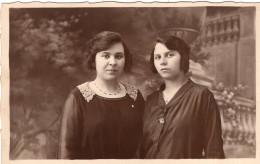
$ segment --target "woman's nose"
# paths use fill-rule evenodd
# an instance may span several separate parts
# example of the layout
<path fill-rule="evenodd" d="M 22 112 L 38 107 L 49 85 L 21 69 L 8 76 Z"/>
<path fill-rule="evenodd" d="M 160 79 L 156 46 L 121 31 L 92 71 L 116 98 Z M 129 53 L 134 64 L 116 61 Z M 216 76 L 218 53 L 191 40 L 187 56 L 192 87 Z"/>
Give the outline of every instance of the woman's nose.
<path fill-rule="evenodd" d="M 114 57 L 110 57 L 109 64 L 110 65 L 115 65 L 116 63 L 116 59 Z"/>
<path fill-rule="evenodd" d="M 160 63 L 162 65 L 163 65 L 167 64 L 167 60 L 163 57 L 162 56 Z"/>

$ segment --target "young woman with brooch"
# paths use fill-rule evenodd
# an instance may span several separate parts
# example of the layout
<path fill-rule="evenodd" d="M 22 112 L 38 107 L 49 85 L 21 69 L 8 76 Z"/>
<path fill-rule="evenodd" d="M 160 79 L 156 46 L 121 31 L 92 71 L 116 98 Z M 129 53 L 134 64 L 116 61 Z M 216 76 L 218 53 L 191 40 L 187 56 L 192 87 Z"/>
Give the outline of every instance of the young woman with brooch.
<path fill-rule="evenodd" d="M 185 76 L 189 69 L 189 51 L 190 49 L 183 40 L 173 36 L 164 36 L 157 38 L 155 46 L 152 52 L 150 60 L 152 67 L 152 71 L 159 74 L 163 78 L 164 82 L 159 89 L 147 97 L 146 101 L 144 114 L 143 145 L 143 158 L 155 158 L 160 159 L 164 158 L 168 159 L 187 158 L 224 158 L 223 144 L 221 128 L 221 123 L 219 109 L 212 93 L 207 88 L 194 83 L 193 81 Z"/>

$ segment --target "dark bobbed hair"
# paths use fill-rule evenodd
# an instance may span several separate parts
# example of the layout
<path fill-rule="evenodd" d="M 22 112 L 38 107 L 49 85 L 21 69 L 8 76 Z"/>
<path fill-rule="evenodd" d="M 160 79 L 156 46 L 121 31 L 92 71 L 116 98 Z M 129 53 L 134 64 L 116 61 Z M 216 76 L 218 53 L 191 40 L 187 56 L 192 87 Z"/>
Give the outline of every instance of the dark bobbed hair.
<path fill-rule="evenodd" d="M 97 53 L 102 51 L 106 50 L 114 44 L 117 43 L 122 43 L 124 49 L 125 59 L 124 71 L 129 72 L 130 72 L 132 65 L 132 56 L 128 48 L 122 39 L 120 34 L 116 32 L 106 31 L 104 31 L 97 34 L 87 42 L 87 49 L 86 53 L 87 57 L 87 65 L 88 69 L 93 70 L 95 69 L 95 58 Z"/>
<path fill-rule="evenodd" d="M 152 72 L 156 74 L 158 73 L 155 67 L 154 62 L 154 54 L 155 46 L 157 43 L 161 43 L 163 44 L 170 50 L 178 51 L 180 53 L 181 57 L 180 69 L 183 70 L 184 74 L 188 72 L 189 68 L 189 57 L 190 47 L 181 39 L 177 37 L 173 36 L 161 36 L 157 38 L 155 43 L 154 44 L 152 52 L 150 56 L 150 63 Z"/>

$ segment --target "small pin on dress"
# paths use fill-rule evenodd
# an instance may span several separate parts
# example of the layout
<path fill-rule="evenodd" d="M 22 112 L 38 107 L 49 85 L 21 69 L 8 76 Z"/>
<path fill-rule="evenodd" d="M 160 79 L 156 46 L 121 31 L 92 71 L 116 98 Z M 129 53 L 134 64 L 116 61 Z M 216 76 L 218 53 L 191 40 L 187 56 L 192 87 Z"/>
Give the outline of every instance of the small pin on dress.
<path fill-rule="evenodd" d="M 160 124 L 164 124 L 165 122 L 164 118 L 159 118 L 159 122 Z"/>

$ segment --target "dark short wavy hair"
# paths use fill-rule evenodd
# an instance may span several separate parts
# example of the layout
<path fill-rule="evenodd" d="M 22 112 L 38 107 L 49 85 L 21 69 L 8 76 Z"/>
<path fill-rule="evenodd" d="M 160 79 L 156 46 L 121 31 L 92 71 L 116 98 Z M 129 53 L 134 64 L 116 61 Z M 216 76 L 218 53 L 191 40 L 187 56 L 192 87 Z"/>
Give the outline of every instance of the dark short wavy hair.
<path fill-rule="evenodd" d="M 155 44 L 154 44 L 152 52 L 150 56 L 150 63 L 152 72 L 156 74 L 158 73 L 155 67 L 154 62 L 154 54 L 155 46 L 157 43 L 161 43 L 163 44 L 170 50 L 178 51 L 180 53 L 181 57 L 180 69 L 183 70 L 184 73 L 187 73 L 189 69 L 189 57 L 190 47 L 181 39 L 177 37 L 173 36 L 161 36 L 157 38 Z"/>
<path fill-rule="evenodd" d="M 124 49 L 125 59 L 124 71 L 129 72 L 130 72 L 132 65 L 132 56 L 128 48 L 122 39 L 120 34 L 116 32 L 106 31 L 104 31 L 97 34 L 87 42 L 86 54 L 87 56 L 87 65 L 88 69 L 93 70 L 95 69 L 95 65 L 94 67 L 95 62 L 95 58 L 97 53 L 102 51 L 106 50 L 114 44 L 117 43 L 122 43 Z"/>

